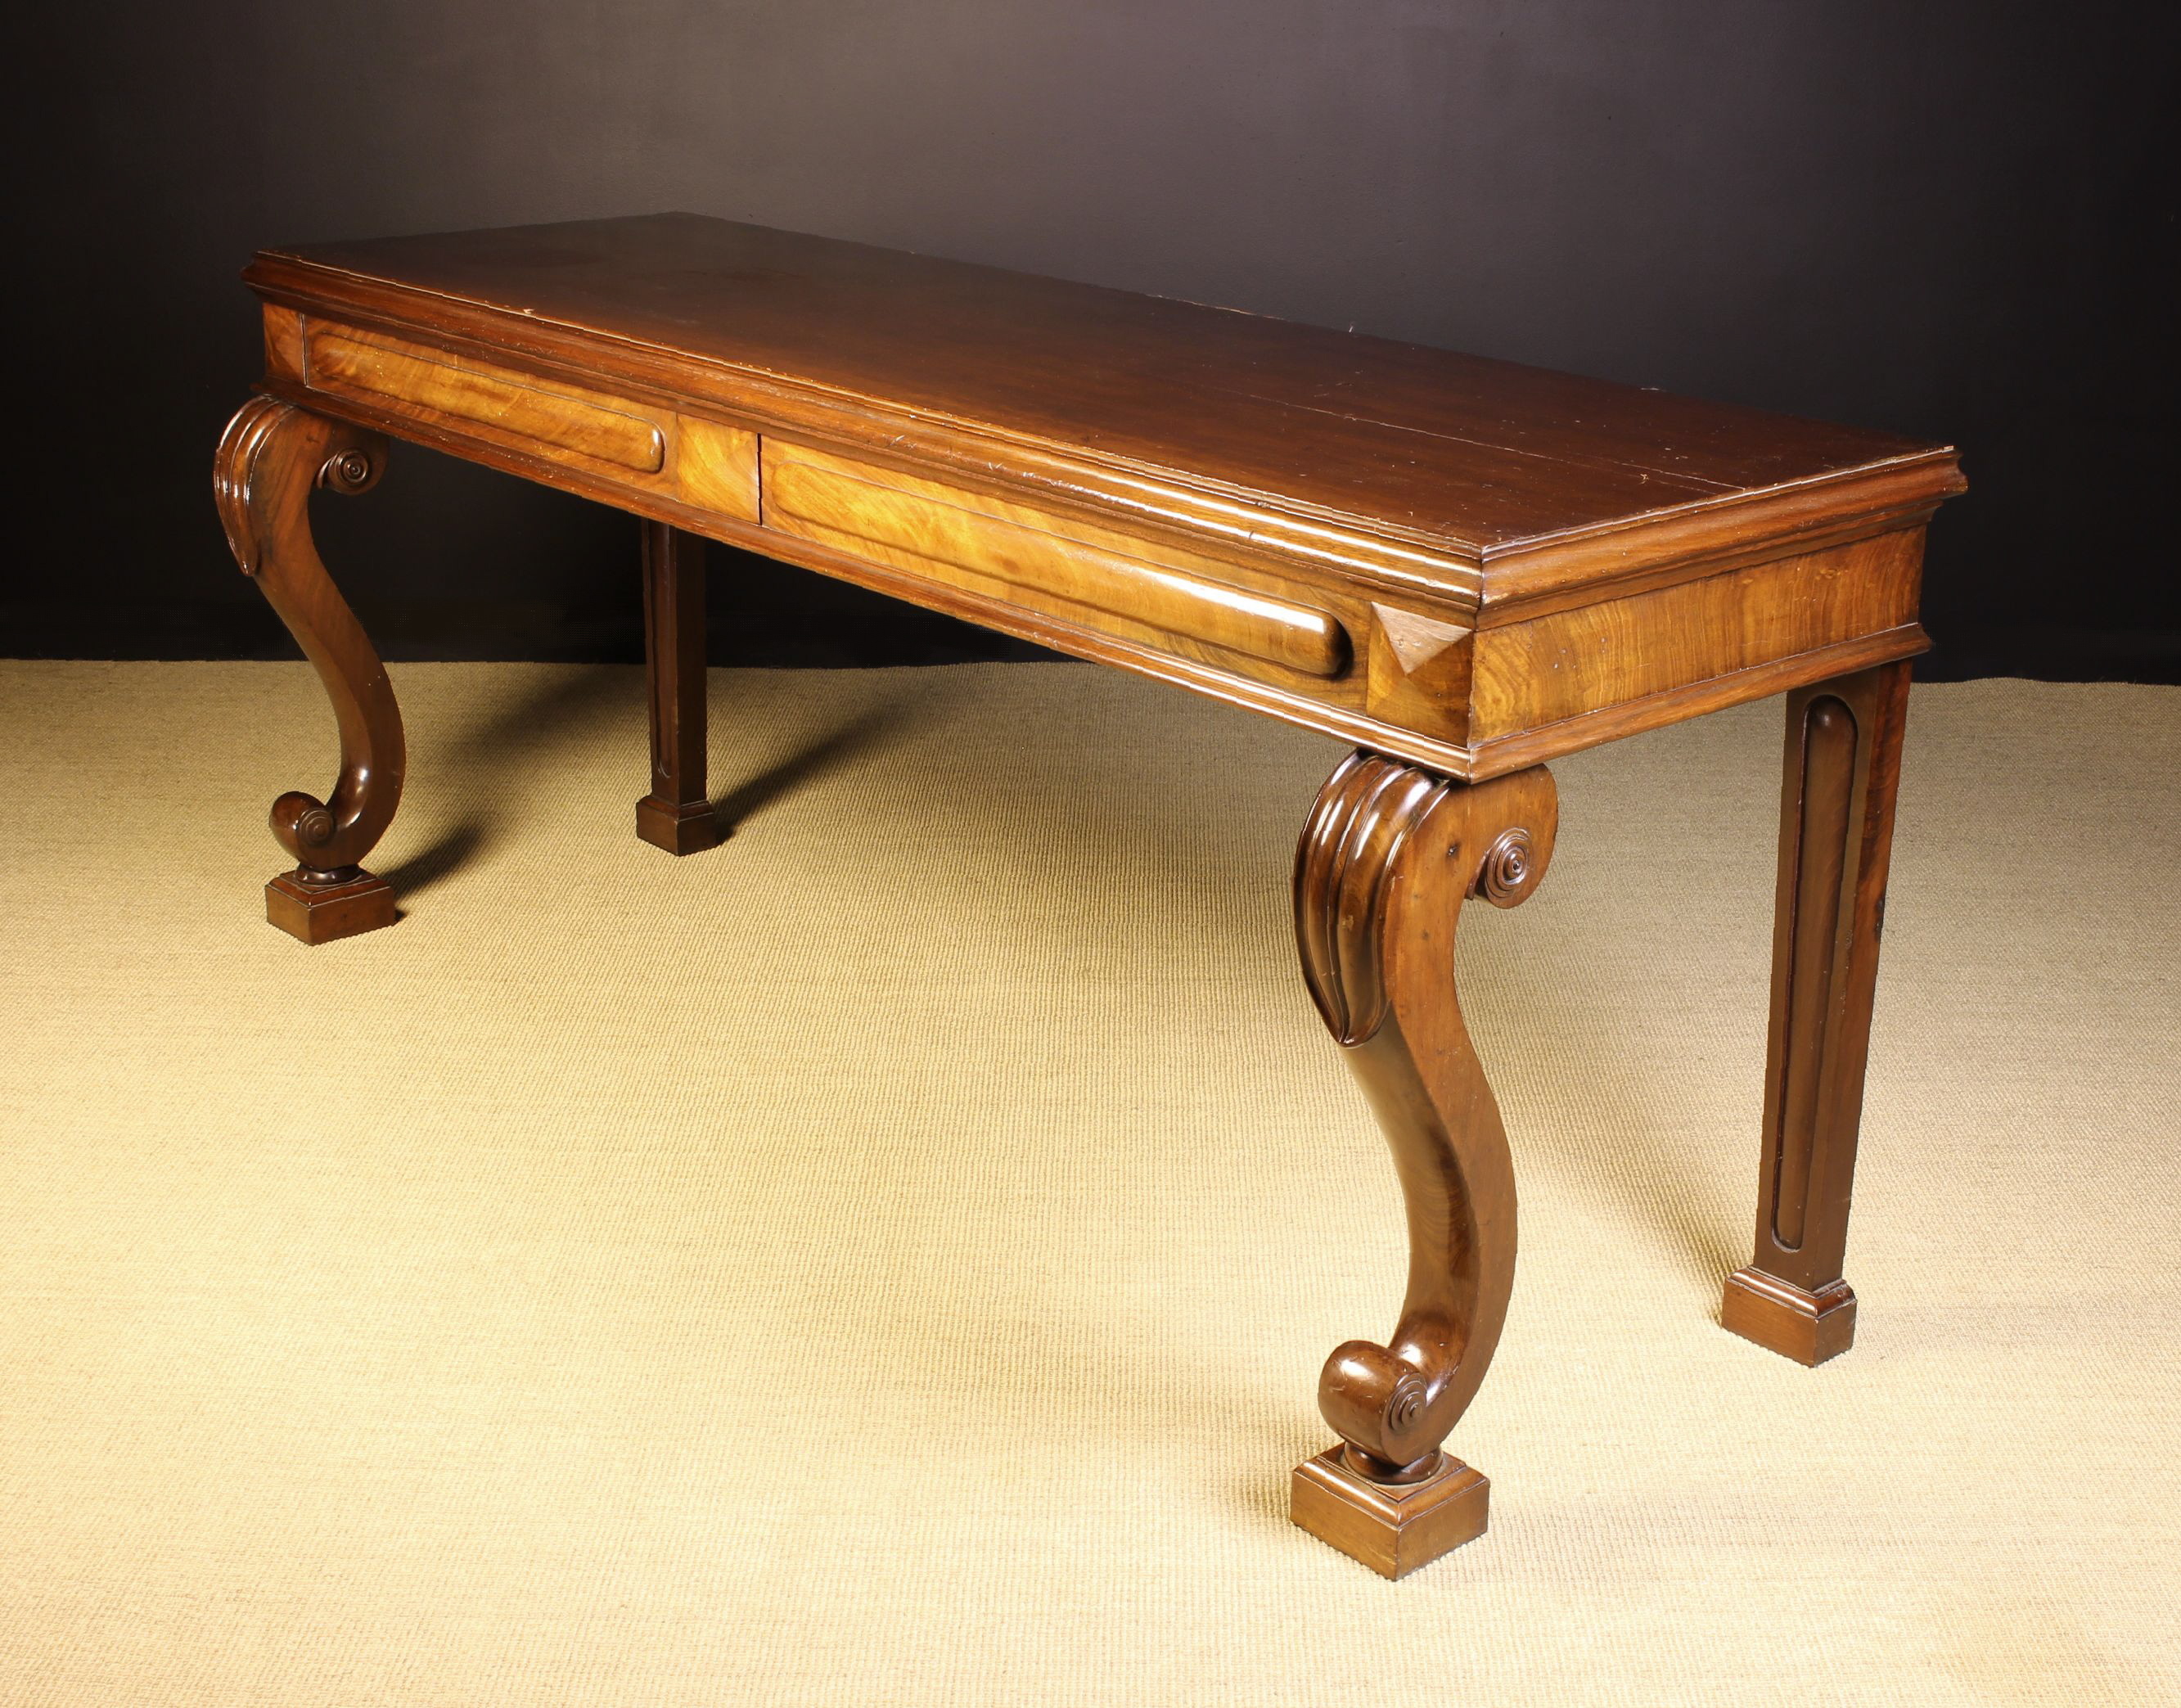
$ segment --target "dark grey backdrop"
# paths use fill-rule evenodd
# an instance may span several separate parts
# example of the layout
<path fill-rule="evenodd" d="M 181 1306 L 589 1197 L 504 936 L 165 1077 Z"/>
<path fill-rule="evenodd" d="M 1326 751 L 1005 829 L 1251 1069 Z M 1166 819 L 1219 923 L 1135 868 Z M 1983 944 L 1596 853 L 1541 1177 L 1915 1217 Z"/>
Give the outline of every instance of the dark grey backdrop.
<path fill-rule="evenodd" d="M 1940 672 L 2173 677 L 2181 661 L 2181 602 L 2163 511 L 2175 462 L 2174 213 L 2162 178 L 2174 154 L 2175 8 L 1971 0 L 389 0 L 342 5 L 170 3 L 40 8 L 12 113 L 17 418 L 30 426 L 0 594 L 0 652 L 125 656 L 284 655 L 288 643 L 224 556 L 207 494 L 212 445 L 257 370 L 255 313 L 235 274 L 259 244 L 684 208 L 1193 298 L 1957 441 L 1974 486 L 1934 530 L 1927 607 Z M 328 557 L 389 656 L 634 657 L 638 647 L 632 523 L 597 508 L 405 447 L 370 500 L 321 506 Z M 715 553 L 715 659 L 851 662 L 962 656 L 1001 643 L 795 572 Z"/>

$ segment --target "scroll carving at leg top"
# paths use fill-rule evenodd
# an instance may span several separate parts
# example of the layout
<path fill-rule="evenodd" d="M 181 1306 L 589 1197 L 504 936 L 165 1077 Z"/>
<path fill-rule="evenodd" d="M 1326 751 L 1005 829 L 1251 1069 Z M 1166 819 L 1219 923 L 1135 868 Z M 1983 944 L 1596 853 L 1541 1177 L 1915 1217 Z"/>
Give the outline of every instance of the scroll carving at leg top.
<path fill-rule="evenodd" d="M 216 461 L 215 493 L 227 537 L 242 570 L 252 578 L 317 671 L 335 712 L 340 742 L 340 773 L 328 799 L 292 791 L 274 801 L 270 816 L 273 835 L 297 865 L 267 885 L 268 919 L 306 942 L 322 942 L 395 922 L 392 888 L 360 865 L 395 814 L 406 756 L 399 710 L 382 662 L 325 569 L 310 536 L 306 500 L 315 487 L 353 495 L 375 485 L 384 464 L 387 441 L 380 435 L 261 395 L 242 406 L 224 434 Z"/>
<path fill-rule="evenodd" d="M 1388 1576 L 1398 1577 L 1483 1531 L 1488 1486 L 1480 1474 L 1442 1452 L 1439 1445 L 1473 1398 L 1494 1350 L 1511 1291 L 1516 1256 L 1516 1197 L 1512 1164 L 1498 1108 L 1459 1011 L 1455 980 L 1455 928 L 1463 903 L 1471 896 L 1512 907 L 1534 892 L 1550 859 L 1557 821 L 1554 785 L 1542 767 L 1472 786 L 1456 783 L 1383 756 L 1358 751 L 1322 789 L 1298 848 L 1295 889 L 1299 948 L 1312 998 L 1356 1075 L 1389 1142 L 1406 1204 L 1411 1255 L 1406 1302 L 1389 1342 L 1349 1341 L 1330 1355 L 1320 1380 L 1320 1408 L 1342 1444 L 1296 1468 L 1291 1511 L 1296 1523 Z"/>

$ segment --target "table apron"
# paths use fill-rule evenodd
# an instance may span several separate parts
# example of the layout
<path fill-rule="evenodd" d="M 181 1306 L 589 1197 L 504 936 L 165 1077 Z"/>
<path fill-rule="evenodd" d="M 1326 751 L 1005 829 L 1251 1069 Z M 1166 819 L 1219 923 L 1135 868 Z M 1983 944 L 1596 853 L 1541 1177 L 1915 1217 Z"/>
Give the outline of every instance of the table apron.
<path fill-rule="evenodd" d="M 1477 781 L 1650 727 L 1923 651 L 1929 643 L 1916 619 L 1924 514 L 1872 517 L 1869 534 L 1730 565 L 1708 574 L 1483 626 L 1458 588 L 1435 598 L 1264 547 L 1241 553 L 1224 533 L 1191 539 L 1122 511 L 1054 502 L 1049 490 L 902 465 L 899 460 L 721 415 L 268 305 L 266 390 L 310 408 L 1087 659 L 1127 669 L 1462 778 Z"/>

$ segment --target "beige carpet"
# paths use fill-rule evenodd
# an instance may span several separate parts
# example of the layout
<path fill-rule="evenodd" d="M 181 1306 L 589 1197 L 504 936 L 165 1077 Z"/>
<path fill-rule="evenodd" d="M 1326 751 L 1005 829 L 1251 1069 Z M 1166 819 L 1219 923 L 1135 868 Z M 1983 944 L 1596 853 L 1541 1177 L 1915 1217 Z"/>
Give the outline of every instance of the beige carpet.
<path fill-rule="evenodd" d="M 310 952 L 262 923 L 270 798 L 330 780 L 330 720 L 303 666 L 4 665 L 0 688 L 0 1700 L 12 1705 L 1359 1704 L 2151 1704 L 2181 1694 L 2181 1329 L 2176 979 L 2181 956 L 2181 691 L 1991 684 L 1917 691 L 1849 1273 L 1864 1301 L 1855 1351 L 1811 1374 L 1716 1327 L 1720 1279 L 1744 1253 L 1753 1200 L 1779 710 L 1768 704 L 1563 761 L 1560 856 L 1532 904 L 1466 923 L 1468 1003 L 1513 1132 L 1524 1191 L 1523 1265 L 1499 1359 L 1455 1445 L 1494 1479 L 1489 1537 L 1391 1586 L 1285 1523 L 1288 1467 L 1325 1443 L 1313 1382 L 1333 1343 L 1390 1328 L 1403 1262 L 1391 1169 L 1293 965 L 1285 887 L 1293 839 L 1335 745 L 1113 674 L 1064 666 L 714 677 L 714 778 L 744 816 L 730 844 L 679 863 L 633 839 L 645 742 L 635 672 L 458 666 L 400 668 L 415 781 L 381 856 L 409 910 L 396 929 Z"/>

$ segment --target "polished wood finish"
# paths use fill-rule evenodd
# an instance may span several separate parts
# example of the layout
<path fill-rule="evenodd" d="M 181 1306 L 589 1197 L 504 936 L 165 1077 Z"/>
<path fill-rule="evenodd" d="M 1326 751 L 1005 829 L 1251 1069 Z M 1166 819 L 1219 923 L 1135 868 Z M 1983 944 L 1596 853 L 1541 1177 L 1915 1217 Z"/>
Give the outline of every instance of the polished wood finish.
<path fill-rule="evenodd" d="M 645 640 L 650 700 L 651 784 L 636 807 L 638 833 L 643 839 L 677 856 L 711 848 L 723 834 L 707 793 L 707 713 L 704 541 L 664 522 L 643 522 Z"/>
<path fill-rule="evenodd" d="M 1853 1339 L 1856 1300 L 1842 1274 L 1908 689 L 1908 667 L 1897 663 L 1800 692 L 1788 699 L 1763 1155 L 1753 1258 L 1726 1282 L 1721 1319 L 1729 1329 L 1811 1366 L 1847 1350 Z"/>
<path fill-rule="evenodd" d="M 672 487 L 676 500 L 701 515 L 755 522 L 759 511 L 757 435 L 745 429 L 693 416 L 676 415 L 672 419 Z"/>
<path fill-rule="evenodd" d="M 1474 562 L 1486 548 L 1527 547 L 1527 572 L 1543 557 L 1580 561 L 1584 582 L 1603 572 L 1582 548 L 1642 518 L 1751 508 L 1804 514 L 1809 486 L 1921 467 L 1927 497 L 1945 487 L 1947 453 L 1903 439 L 1210 307 L 691 215 L 672 214 L 281 249 L 263 253 L 247 275 L 262 294 L 310 313 L 345 304 L 365 320 L 435 328 L 460 339 L 489 329 L 492 350 L 551 360 L 581 351 L 586 367 L 722 401 L 776 402 L 803 428 L 906 412 L 957 426 L 987 448 L 1042 444 L 1107 467 L 1180 474 L 1196 494 L 1257 495 L 1291 517 L 1344 518 L 1359 539 L 1444 546 Z"/>
<path fill-rule="evenodd" d="M 487 363 L 433 357 L 395 341 L 313 326 L 305 335 L 307 370 L 312 388 L 339 396 L 361 397 L 399 413 L 460 423 L 467 432 L 520 448 L 547 447 L 555 454 L 640 473 L 656 473 L 665 467 L 665 437 L 660 425 L 566 387 L 548 388 Z"/>
<path fill-rule="evenodd" d="M 1301 1463 L 1292 1474 L 1290 1512 L 1294 1523 L 1390 1579 L 1397 1579 L 1484 1533 L 1488 1523 L 1488 1479 L 1451 1456 L 1441 1454 L 1437 1468 L 1420 1481 L 1393 1484 L 1363 1477 L 1350 1468 L 1344 1447 L 1335 1446 Z"/>
<path fill-rule="evenodd" d="M 276 876 L 264 887 L 268 921 L 307 944 L 317 945 L 395 924 L 398 915 L 393 887 L 386 879 L 352 867 L 353 876 L 335 872 L 321 876 L 301 867 Z"/>
<path fill-rule="evenodd" d="M 1466 779 L 1508 773 L 1586 745 L 1920 651 L 1914 589 L 1925 519 L 1961 479 L 1948 449 L 1352 334 L 692 216 L 675 215 L 266 252 L 246 275 L 267 305 L 268 389 L 280 396 L 1075 654 L 1153 676 Z"/>
<path fill-rule="evenodd" d="M 388 921 L 392 897 L 356 865 L 390 817 L 400 781 L 400 727 L 383 672 L 310 548 L 304 500 L 313 484 L 367 485 L 384 432 L 618 507 L 643 519 L 654 773 L 638 833 L 679 854 L 720 834 L 704 793 L 702 539 L 726 542 L 1357 743 L 1311 813 L 1296 860 L 1295 914 L 1306 984 L 1384 1128 L 1406 1201 L 1411 1260 L 1404 1310 L 1388 1342 L 1350 1341 L 1325 1364 L 1319 1407 L 1341 1441 L 1294 1473 L 1295 1522 L 1394 1577 L 1483 1532 L 1489 1484 L 1441 1446 L 1480 1384 L 1499 1334 L 1515 1273 L 1515 1187 L 1505 1130 L 1460 1015 L 1453 974 L 1456 921 L 1468 897 L 1511 906 L 1533 891 L 1552 853 L 1556 799 L 1543 760 L 1770 694 L 1792 695 L 1764 1182 L 1755 1259 L 1727 1285 L 1726 1325 L 1810 1363 L 1847 1344 L 1854 1306 L 1840 1275 L 1908 666 L 1926 642 L 1917 616 L 1925 522 L 1962 481 L 1951 449 L 1217 309 L 681 214 L 263 252 L 245 274 L 262 301 L 267 368 L 222 449 L 218 484 L 231 539 L 323 675 L 342 727 L 343 776 L 329 804 L 283 796 L 274 827 L 301 863 L 268 893 L 274 921 L 312 941 Z"/>
<path fill-rule="evenodd" d="M 1776 659 L 1808 656 L 1866 638 L 1921 636 L 1916 622 L 1922 540 L 1911 532 L 1894 531 L 1874 538 L 1480 632 L 1477 638 L 1471 732 L 1478 745 L 1576 719 L 1596 708 L 1625 705 L 1688 686 L 1714 683 Z"/>
<path fill-rule="evenodd" d="M 1274 680 L 1339 676 L 1350 661 L 1352 643 L 1344 626 L 1328 611 L 1283 599 L 1246 571 L 1150 539 L 1139 539 L 1079 519 L 804 448 L 768 443 L 762 452 L 762 478 L 767 526 L 952 587 L 964 589 L 1090 627 L 1127 635 Z"/>
<path fill-rule="evenodd" d="M 1332 1352 L 1320 1377 L 1319 1408 L 1343 1441 L 1338 1462 L 1350 1481 L 1384 1492 L 1438 1478 L 1446 1462 L 1439 1445 L 1475 1396 L 1497 1343 L 1511 1292 L 1516 1257 L 1516 1186 L 1505 1130 L 1460 1014 L 1454 976 L 1458 916 L 1469 897 L 1512 908 L 1535 892 L 1551 859 L 1557 822 L 1554 785 L 1543 768 L 1466 788 L 1383 756 L 1359 751 L 1342 765 L 1322 791 L 1299 845 L 1295 876 L 1296 933 L 1306 981 L 1322 1019 L 1344 1052 L 1390 1144 L 1407 1209 L 1411 1261 L 1404 1310 L 1388 1344 L 1351 1340 Z M 1379 1569 L 1408 1569 L 1483 1531 L 1488 1492 L 1480 1475 L 1459 1524 L 1433 1504 L 1344 1498 L 1313 1460 L 1296 1473 L 1294 1520 Z M 1356 1546 L 1358 1528 L 1377 1539 Z"/>
<path fill-rule="evenodd" d="M 268 920 L 308 942 L 317 943 L 394 923 L 391 890 L 360 866 L 395 815 L 402 788 L 406 753 L 398 707 L 384 666 L 316 552 L 309 528 L 306 500 L 314 488 L 358 494 L 375 484 L 384 468 L 387 445 L 379 434 L 261 395 L 243 405 L 225 431 L 215 461 L 215 494 L 226 534 L 240 568 L 251 576 L 316 667 L 334 708 L 340 735 L 340 768 L 327 801 L 295 791 L 278 797 L 269 813 L 273 835 L 297 865 L 267 886 Z"/>

